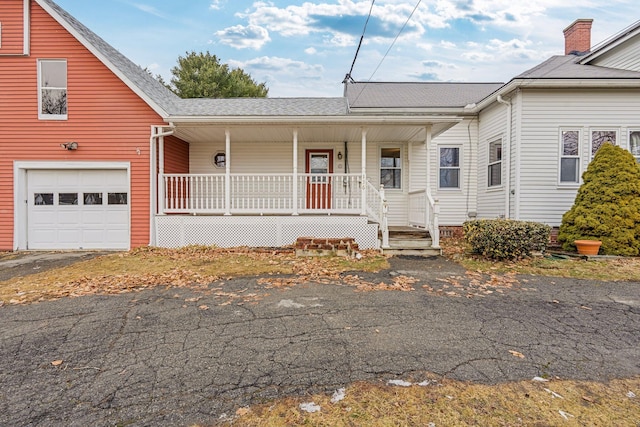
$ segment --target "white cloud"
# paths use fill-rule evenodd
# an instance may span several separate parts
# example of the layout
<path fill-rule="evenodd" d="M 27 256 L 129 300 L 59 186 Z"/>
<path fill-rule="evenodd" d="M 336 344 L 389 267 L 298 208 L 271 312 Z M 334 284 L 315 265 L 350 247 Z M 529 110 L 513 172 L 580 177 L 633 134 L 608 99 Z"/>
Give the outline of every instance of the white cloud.
<path fill-rule="evenodd" d="M 270 41 L 269 32 L 264 28 L 259 26 L 251 25 L 247 26 L 237 25 L 216 32 L 215 35 L 219 38 L 220 43 L 239 49 L 245 49 L 245 48 L 258 50 L 268 42 Z"/>
<path fill-rule="evenodd" d="M 289 74 L 299 76 L 317 76 L 322 75 L 324 69 L 322 65 L 314 64 L 308 64 L 302 61 L 298 61 L 287 58 L 263 56 L 244 61 L 230 60 L 227 62 L 233 67 L 237 67 L 254 72 L 271 73 L 277 72 L 278 75 Z"/>
<path fill-rule="evenodd" d="M 209 8 L 213 10 L 220 10 L 222 7 L 222 3 L 226 0 L 211 0 L 211 2 Z"/>
<path fill-rule="evenodd" d="M 313 47 L 310 47 L 306 49 L 305 48 L 304 52 L 309 55 L 313 55 L 317 54 L 317 50 Z"/>

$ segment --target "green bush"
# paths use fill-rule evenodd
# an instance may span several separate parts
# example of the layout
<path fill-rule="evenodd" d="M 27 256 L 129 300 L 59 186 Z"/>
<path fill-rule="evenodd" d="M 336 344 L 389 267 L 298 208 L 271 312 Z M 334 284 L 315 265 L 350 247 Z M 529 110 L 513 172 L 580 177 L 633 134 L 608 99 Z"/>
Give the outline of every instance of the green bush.
<path fill-rule="evenodd" d="M 544 251 L 549 241 L 551 227 L 545 224 L 533 222 L 502 219 L 483 219 L 467 221 L 462 225 L 466 242 L 470 244 L 473 252 L 492 259 L 517 259 L 529 255 L 534 251 Z"/>
<path fill-rule="evenodd" d="M 599 240 L 603 242 L 599 253 L 611 255 L 636 256 L 640 253 L 640 169 L 634 157 L 626 150 L 607 142 L 600 148 L 582 176 L 583 182 L 579 189 L 572 208 L 564 214 L 559 231 L 558 240 L 565 250 L 575 250 L 574 240 Z"/>

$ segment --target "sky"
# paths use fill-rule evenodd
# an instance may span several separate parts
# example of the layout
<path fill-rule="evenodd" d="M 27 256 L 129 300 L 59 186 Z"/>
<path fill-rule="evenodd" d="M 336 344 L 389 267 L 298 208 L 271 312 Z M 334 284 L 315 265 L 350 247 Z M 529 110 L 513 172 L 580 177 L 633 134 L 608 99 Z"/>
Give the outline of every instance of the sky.
<path fill-rule="evenodd" d="M 550 57 L 564 54 L 564 29 L 578 18 L 593 18 L 592 45 L 596 45 L 640 19 L 636 0 L 409 0 L 260 0 L 54 0 L 62 7 L 134 62 L 169 81 L 178 58 L 190 52 L 209 52 L 233 68 L 242 68 L 258 83 L 266 82 L 270 97 L 323 97 L 342 96 L 344 78 L 349 73 L 366 22 L 366 32 L 350 77 L 357 81 L 468 82 L 507 82 L 517 75 Z"/>

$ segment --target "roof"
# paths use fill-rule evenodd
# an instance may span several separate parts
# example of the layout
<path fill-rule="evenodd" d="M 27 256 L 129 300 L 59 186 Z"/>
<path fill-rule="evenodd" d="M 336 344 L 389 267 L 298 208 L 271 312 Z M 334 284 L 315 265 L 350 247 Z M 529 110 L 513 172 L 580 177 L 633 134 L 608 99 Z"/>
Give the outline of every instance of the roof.
<path fill-rule="evenodd" d="M 504 83 L 460 83 L 438 82 L 356 82 L 346 84 L 346 94 L 351 108 L 464 108 L 466 105 L 476 103 L 501 87 Z"/>
<path fill-rule="evenodd" d="M 348 111 L 346 98 L 245 98 L 211 99 L 204 98 L 198 99 L 184 99 L 179 101 L 173 115 L 178 116 L 331 116 L 346 115 Z"/>
<path fill-rule="evenodd" d="M 119 76 L 135 91 L 154 106 L 161 109 L 160 113 L 169 113 L 173 110 L 175 103 L 181 99 L 155 79 L 146 71 L 131 61 L 88 28 L 51 0 L 36 0 L 55 19 L 75 36 L 82 43 L 109 67 L 115 74 Z"/>
<path fill-rule="evenodd" d="M 591 65 L 580 64 L 582 57 L 574 55 L 560 55 L 553 57 L 515 77 L 515 79 L 636 79 L 640 78 L 640 73 L 638 72 Z"/>

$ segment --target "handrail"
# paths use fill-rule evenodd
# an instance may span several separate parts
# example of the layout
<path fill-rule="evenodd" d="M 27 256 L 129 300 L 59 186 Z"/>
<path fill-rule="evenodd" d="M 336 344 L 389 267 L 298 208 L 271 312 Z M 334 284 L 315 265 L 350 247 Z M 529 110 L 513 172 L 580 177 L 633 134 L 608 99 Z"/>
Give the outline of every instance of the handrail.
<path fill-rule="evenodd" d="M 431 236 L 432 240 L 432 247 L 439 248 L 439 239 L 440 235 L 439 230 L 439 215 L 440 207 L 437 199 L 434 199 L 429 188 L 427 188 L 426 191 L 427 200 L 429 205 L 428 211 L 432 213 L 431 217 L 427 216 L 427 221 L 429 232 Z"/>

